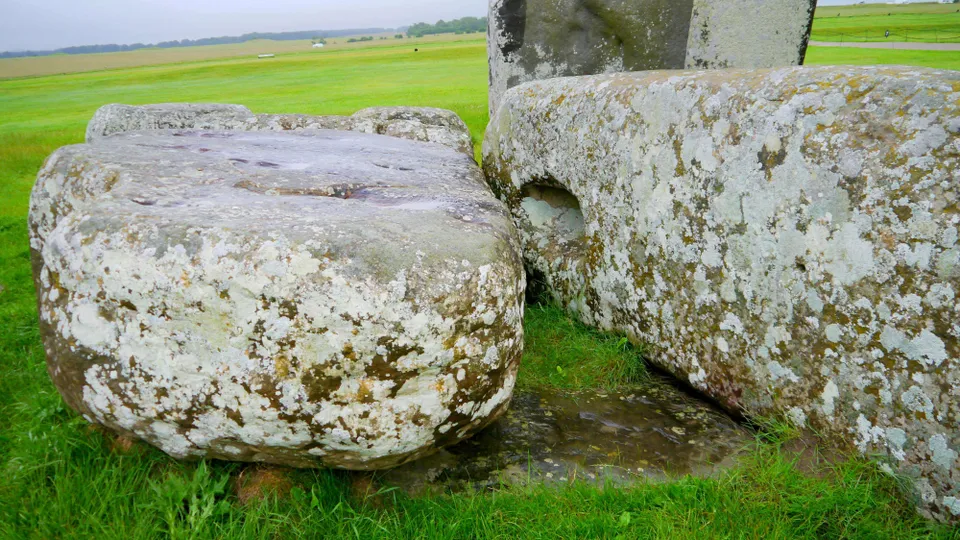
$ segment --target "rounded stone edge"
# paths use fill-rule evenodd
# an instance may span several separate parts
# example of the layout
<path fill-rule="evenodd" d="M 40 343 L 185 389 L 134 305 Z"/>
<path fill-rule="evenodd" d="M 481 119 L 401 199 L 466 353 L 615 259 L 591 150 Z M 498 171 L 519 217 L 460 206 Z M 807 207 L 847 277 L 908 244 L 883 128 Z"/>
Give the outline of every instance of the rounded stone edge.
<path fill-rule="evenodd" d="M 780 102 L 784 115 L 790 97 L 795 93 L 835 90 L 828 103 L 830 110 L 863 101 L 881 85 L 888 89 L 909 94 L 912 87 L 922 87 L 960 106 L 960 84 L 956 72 L 910 67 L 882 66 L 874 67 L 821 67 L 695 72 L 655 72 L 533 81 L 508 91 L 485 136 L 483 154 L 484 169 L 493 189 L 515 212 L 521 200 L 521 187 L 531 179 L 542 181 L 553 179 L 594 206 L 597 190 L 581 189 L 569 181 L 591 167 L 583 158 L 586 148 L 602 140 L 602 127 L 579 143 L 567 159 L 552 150 L 569 151 L 567 129 L 575 133 L 593 111 L 603 115 L 604 122 L 625 127 L 625 115 L 647 112 L 662 124 L 676 118 L 703 114 L 704 121 L 719 120 L 696 107 L 722 109 L 724 100 L 739 96 L 740 101 L 773 107 Z M 828 381 L 811 391 L 809 408 L 775 406 L 779 398 L 744 391 L 740 379 L 723 382 L 696 362 L 674 365 L 677 355 L 669 343 L 660 343 L 670 357 L 662 359 L 668 369 L 703 391 L 709 377 L 716 385 L 713 394 L 730 409 L 743 410 L 745 401 L 753 400 L 751 412 L 785 414 L 788 420 L 806 426 L 813 410 L 849 416 L 843 426 L 832 430 L 840 446 L 871 453 L 877 450 L 889 457 L 883 465 L 888 472 L 908 475 L 914 482 L 914 494 L 923 514 L 943 521 L 960 520 L 960 487 L 951 479 L 957 469 L 957 434 L 944 426 L 930 426 L 910 435 L 914 421 L 905 415 L 892 424 L 872 425 L 872 414 L 841 402 L 841 388 L 850 381 L 851 373 L 840 372 L 845 382 Z M 915 168 L 930 165 L 929 151 L 953 144 L 955 160 L 960 117 L 923 116 L 922 106 L 904 115 L 903 126 L 909 122 L 911 133 L 892 148 L 902 155 L 882 158 L 890 162 L 883 167 L 899 168 L 911 162 Z M 797 167 L 795 136 L 787 149 L 785 138 L 762 140 L 746 164 L 761 159 L 759 173 L 787 163 L 789 167 Z M 908 349 L 923 362 L 939 361 L 941 356 L 929 332 L 918 334 L 915 345 L 909 338 L 891 332 L 884 338 L 890 347 Z M 727 333 L 741 331 L 741 321 L 734 317 L 721 324 L 712 354 L 732 350 L 733 342 Z M 785 366 L 775 362 L 756 368 L 769 373 L 769 383 L 776 387 L 793 379 L 804 380 Z M 806 119 L 830 130 L 843 130 L 872 125 L 859 121 L 838 124 L 832 113 L 811 115 Z M 892 397 L 921 412 L 931 401 L 922 393 L 902 391 Z M 855 153 L 839 154 L 836 172 L 856 176 L 859 170 Z M 607 170 L 617 170 L 612 153 L 630 152 L 626 143 L 607 151 L 592 147 L 593 160 L 605 156 Z M 691 105 L 688 100 L 696 98 L 699 81 L 716 91 L 716 97 Z M 860 239 L 844 240 L 858 235 L 845 229 L 837 232 L 836 244 L 847 243 L 842 249 L 859 247 Z M 668 106 L 650 109 L 653 94 L 685 104 L 676 111 Z M 865 100 L 867 112 L 889 103 L 903 107 L 903 98 Z M 576 271 L 559 277 L 572 291 L 580 288 Z M 584 322 L 608 327 L 610 317 L 598 312 Z M 831 325 L 824 329 L 828 338 L 841 340 L 845 330 Z M 717 165 L 708 152 L 695 155 L 700 167 Z M 909 246 L 896 255 L 920 264 Z M 558 292 L 573 310 L 581 306 L 580 301 Z M 709 132 L 677 135 L 695 140 L 711 137 Z M 571 125 L 570 106 L 584 106 Z M 678 157 L 694 148 L 681 143 L 675 148 Z M 812 308 L 822 308 L 821 299 L 812 297 L 806 301 Z M 922 104 L 934 97 L 920 92 L 915 99 Z M 775 127 L 784 120 L 772 113 L 770 123 Z M 856 272 L 865 261 L 852 261 L 850 269 Z M 937 263 L 935 272 L 956 271 Z M 953 394 L 941 393 L 938 400 L 950 400 Z M 599 190 L 620 193 L 622 188 L 610 187 Z M 595 253 L 592 260 L 597 264 L 604 254 Z M 956 416 L 956 400 L 948 414 Z M 909 229 L 924 230 L 916 221 Z M 954 380 L 941 373 L 942 383 Z M 909 381 L 907 386 L 930 383 Z M 552 260 L 548 253 L 543 262 L 548 265 Z M 918 207 L 913 215 L 925 216 Z M 677 175 L 688 174 L 678 166 Z M 740 369 L 736 377 L 744 377 L 745 371 Z M 558 172 L 566 166 L 566 177 Z M 850 138 L 836 138 L 838 144 Z M 850 85 L 851 92 L 840 91 Z"/>
<path fill-rule="evenodd" d="M 73 229 L 96 216 L 84 210 L 88 203 L 108 192 L 119 179 L 108 165 L 91 166 L 85 165 L 81 147 L 67 147 L 57 151 L 49 158 L 40 173 L 31 198 L 30 226 L 33 264 L 45 344 L 50 359 L 65 345 L 53 336 L 64 320 L 45 316 L 52 304 L 64 301 L 69 295 L 59 277 L 50 274 L 44 253 L 51 253 L 48 241 L 52 235 L 57 238 L 58 249 L 72 246 L 79 233 Z M 505 411 L 509 403 L 522 349 L 523 272 L 518 248 L 513 241 L 509 241 L 515 256 L 514 264 L 520 280 L 507 280 L 518 287 L 515 296 L 517 307 L 513 325 L 515 348 L 504 361 L 505 369 L 510 372 L 502 389 L 506 397 L 494 404 L 492 413 L 455 432 L 455 436 L 443 442 L 441 446 L 454 444 L 488 424 Z M 95 419 L 122 433 L 143 438 L 158 446 L 164 447 L 156 438 L 134 426 L 120 424 L 100 415 L 85 405 L 82 396 L 74 396 L 63 388 L 73 385 L 78 380 L 74 369 L 65 379 L 57 373 L 58 363 L 52 361 L 49 365 L 51 374 L 70 406 L 81 412 L 89 419 Z M 433 452 L 434 448 L 416 451 L 396 458 L 388 458 L 377 463 L 372 468 L 391 467 Z M 280 459 L 267 461 L 305 466 L 317 466 L 305 461 Z M 168 447 L 163 449 L 179 458 L 191 458 L 190 453 Z M 123 236 L 109 243 L 115 248 L 123 245 Z M 212 456 L 230 459 L 237 456 L 228 452 Z M 51 223 L 41 223 L 42 216 L 52 216 Z M 69 228 L 62 236 L 57 232 L 64 227 Z M 252 461 L 266 461 L 255 456 Z M 351 468 L 348 463 L 335 464 Z M 357 468 L 371 468 L 365 465 Z"/>

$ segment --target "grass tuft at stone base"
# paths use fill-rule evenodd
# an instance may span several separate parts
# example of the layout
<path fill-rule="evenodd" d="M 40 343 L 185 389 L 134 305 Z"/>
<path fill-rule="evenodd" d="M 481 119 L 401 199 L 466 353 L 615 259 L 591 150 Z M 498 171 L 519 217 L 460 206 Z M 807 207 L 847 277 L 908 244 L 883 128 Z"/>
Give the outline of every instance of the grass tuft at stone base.
<path fill-rule="evenodd" d="M 571 318 L 561 308 L 548 304 L 533 304 L 528 306 L 525 318 L 525 350 L 518 384 L 519 388 L 537 388 L 550 387 L 562 390 L 596 389 L 613 390 L 621 386 L 646 381 L 648 374 L 643 358 L 644 348 L 632 345 L 623 337 L 596 331 Z"/>

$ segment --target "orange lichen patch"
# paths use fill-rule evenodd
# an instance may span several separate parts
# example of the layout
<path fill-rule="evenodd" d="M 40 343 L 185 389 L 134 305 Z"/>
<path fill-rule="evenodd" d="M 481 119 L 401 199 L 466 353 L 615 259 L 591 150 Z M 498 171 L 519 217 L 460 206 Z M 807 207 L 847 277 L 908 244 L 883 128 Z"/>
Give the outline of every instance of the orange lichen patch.
<path fill-rule="evenodd" d="M 94 424 L 91 424 L 86 427 L 88 433 L 101 435 L 109 448 L 113 453 L 121 455 L 138 455 L 144 452 L 146 447 L 136 438 L 123 435 L 117 434 L 102 426 Z"/>
<path fill-rule="evenodd" d="M 291 366 L 290 360 L 286 354 L 282 353 L 275 358 L 276 370 L 276 374 L 277 378 L 281 380 L 285 379 L 289 375 Z"/>
<path fill-rule="evenodd" d="M 245 505 L 272 497 L 282 498 L 288 496 L 293 487 L 293 483 L 288 476 L 288 469 L 284 468 L 255 465 L 246 467 L 239 475 L 235 481 L 235 490 L 237 498 L 241 505 Z"/>
<path fill-rule="evenodd" d="M 111 442 L 111 450 L 115 453 L 126 455 L 142 453 L 143 449 L 138 440 L 124 436 L 118 436 Z"/>

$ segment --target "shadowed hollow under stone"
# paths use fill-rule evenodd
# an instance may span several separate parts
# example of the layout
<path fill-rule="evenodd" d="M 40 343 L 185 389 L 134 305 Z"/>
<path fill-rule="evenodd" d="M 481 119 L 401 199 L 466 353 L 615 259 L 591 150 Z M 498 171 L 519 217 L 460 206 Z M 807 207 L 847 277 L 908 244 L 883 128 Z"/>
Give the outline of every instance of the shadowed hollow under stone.
<path fill-rule="evenodd" d="M 738 454 L 754 441 L 752 433 L 715 408 L 687 395 L 662 381 L 652 381 L 613 392 L 582 391 L 568 392 L 549 390 L 519 392 L 505 415 L 476 436 L 427 458 L 378 474 L 383 483 L 398 487 L 411 494 L 449 492 L 533 483 L 569 483 L 577 481 L 621 485 L 688 475 L 708 476 L 736 464 Z"/>
<path fill-rule="evenodd" d="M 493 198 L 472 158 L 445 146 L 350 132 L 315 130 L 297 133 L 160 130 L 128 133 L 58 150 L 42 168 L 31 199 L 30 230 L 41 325 L 50 374 L 68 404 L 92 421 L 143 439 L 178 458 L 206 457 L 301 466 L 327 466 L 366 470 L 395 466 L 467 438 L 501 414 L 509 404 L 522 347 L 523 272 L 514 228 L 504 206 Z"/>

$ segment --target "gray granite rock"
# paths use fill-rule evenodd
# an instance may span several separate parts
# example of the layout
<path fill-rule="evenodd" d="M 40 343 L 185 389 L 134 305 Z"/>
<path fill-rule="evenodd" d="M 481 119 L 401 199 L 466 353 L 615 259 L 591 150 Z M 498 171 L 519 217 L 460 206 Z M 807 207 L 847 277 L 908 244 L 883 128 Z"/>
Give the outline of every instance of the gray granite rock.
<path fill-rule="evenodd" d="M 256 131 L 297 131 L 319 129 L 345 130 L 385 135 L 417 141 L 441 144 L 471 155 L 474 151 L 468 126 L 454 113 L 445 109 L 406 107 L 376 107 L 361 110 L 351 116 L 314 116 L 298 114 L 255 114 L 241 105 L 172 103 L 137 106 L 114 104 L 103 106 L 96 112 L 86 131 L 86 142 L 94 142 L 105 136 L 132 131 L 156 129 L 188 129 Z"/>
<path fill-rule="evenodd" d="M 315 130 L 296 133 L 164 130 L 125 133 L 58 150 L 45 163 L 32 194 L 29 221 L 41 326 L 51 377 L 69 405 L 87 418 L 129 436 L 139 437 L 178 458 L 207 458 L 366 470 L 390 467 L 424 456 L 472 435 L 500 415 L 510 402 L 521 352 L 524 278 L 516 232 L 505 207 L 493 197 L 472 157 L 443 146 L 352 132 Z M 204 112 L 207 121 L 244 122 L 236 108 Z"/>
<path fill-rule="evenodd" d="M 490 112 L 494 113 L 504 92 L 509 88 L 525 82 L 552 77 L 598 74 L 613 72 L 692 68 L 758 68 L 801 64 L 804 58 L 816 4 L 815 0 L 489 0 Z"/>
<path fill-rule="evenodd" d="M 653 72 L 545 80 L 510 89 L 484 140 L 484 170 L 495 191 L 511 209 L 520 233 L 531 281 L 543 281 L 555 299 L 589 325 L 622 332 L 653 347 L 651 360 L 732 410 L 781 416 L 823 434 L 832 445 L 883 457 L 890 468 L 913 479 L 918 500 L 925 513 L 943 519 L 960 519 L 960 126 L 960 72 L 900 67 L 822 67 L 694 72 Z"/>

